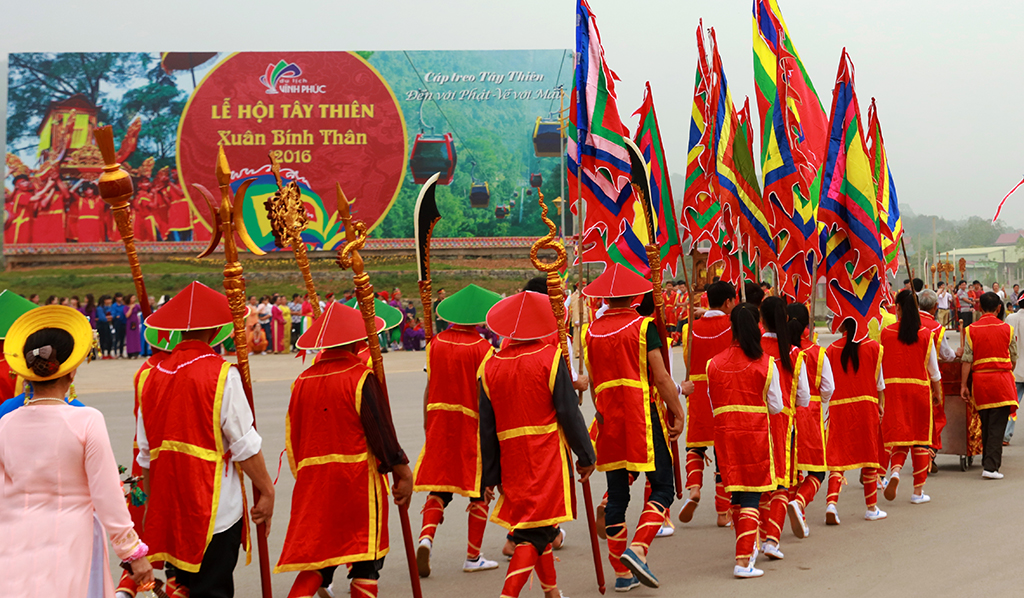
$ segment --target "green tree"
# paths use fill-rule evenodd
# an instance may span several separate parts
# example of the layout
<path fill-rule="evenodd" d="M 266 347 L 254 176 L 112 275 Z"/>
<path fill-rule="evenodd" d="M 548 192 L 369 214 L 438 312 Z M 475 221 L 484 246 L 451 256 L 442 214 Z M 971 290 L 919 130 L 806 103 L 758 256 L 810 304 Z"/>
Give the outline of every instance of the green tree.
<path fill-rule="evenodd" d="M 138 117 L 142 119 L 142 127 L 139 135 L 138 148 L 129 161 L 133 166 L 137 166 L 150 155 L 156 159 L 156 169 L 174 164 L 178 124 L 188 96 L 185 92 L 177 87 L 174 80 L 157 64 L 147 74 L 148 84 L 128 90 L 118 105 L 112 121 L 117 135 L 123 135 L 131 121 Z"/>
<path fill-rule="evenodd" d="M 16 151 L 30 146 L 36 140 L 36 133 L 51 102 L 60 101 L 81 93 L 94 105 L 100 108 L 99 121 L 112 121 L 117 114 L 104 105 L 109 97 L 105 89 L 127 86 L 130 81 L 144 75 L 154 60 L 154 55 L 143 53 L 17 53 L 9 55 L 9 84 L 7 129 L 8 145 Z"/>

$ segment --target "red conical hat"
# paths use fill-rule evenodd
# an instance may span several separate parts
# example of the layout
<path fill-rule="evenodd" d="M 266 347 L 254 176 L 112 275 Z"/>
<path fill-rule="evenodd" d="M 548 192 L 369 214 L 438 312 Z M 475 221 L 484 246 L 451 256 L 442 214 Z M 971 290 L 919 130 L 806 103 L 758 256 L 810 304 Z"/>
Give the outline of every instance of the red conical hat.
<path fill-rule="evenodd" d="M 186 331 L 219 328 L 234 321 L 226 296 L 197 281 L 189 285 L 146 319 L 145 326 L 161 330 L 173 330 Z"/>
<path fill-rule="evenodd" d="M 530 291 L 524 291 L 500 301 L 488 311 L 486 320 L 488 327 L 498 335 L 515 340 L 531 340 L 542 339 L 558 331 L 558 327 L 547 295 Z"/>
<path fill-rule="evenodd" d="M 583 290 L 584 296 L 600 298 L 618 298 L 631 297 L 644 294 L 652 290 L 652 283 L 621 264 L 615 263 L 610 267 L 606 269 L 603 273 Z"/>
<path fill-rule="evenodd" d="M 309 329 L 301 335 L 296 343 L 297 348 L 305 350 L 316 350 L 344 345 L 366 339 L 367 335 L 362 314 L 359 310 L 349 307 L 337 302 L 330 302 L 319 318 L 314 321 Z M 382 331 L 386 324 L 382 318 L 376 317 L 376 327 L 378 332 Z"/>

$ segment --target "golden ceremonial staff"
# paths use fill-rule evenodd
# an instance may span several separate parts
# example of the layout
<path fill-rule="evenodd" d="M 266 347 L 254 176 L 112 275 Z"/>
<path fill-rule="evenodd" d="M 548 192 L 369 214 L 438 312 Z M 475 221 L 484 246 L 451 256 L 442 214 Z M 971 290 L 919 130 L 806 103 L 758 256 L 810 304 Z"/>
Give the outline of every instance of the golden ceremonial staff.
<path fill-rule="evenodd" d="M 570 373 L 572 368 L 568 350 L 567 329 L 565 318 L 565 300 L 562 282 L 558 272 L 567 265 L 567 255 L 563 244 L 556 239 L 557 229 L 554 223 L 547 217 L 548 209 L 543 200 L 543 195 L 538 188 L 538 199 L 541 210 L 541 219 L 549 230 L 548 234 L 540 238 L 532 245 L 530 254 L 531 262 L 536 269 L 546 273 L 547 281 L 547 290 L 551 305 L 557 324 L 560 350 Z M 606 590 L 601 551 L 597 533 L 592 493 L 589 479 L 581 482 L 582 486 L 596 574 L 599 591 L 603 595 Z M 556 260 L 550 264 L 540 260 L 538 254 L 541 249 L 550 249 L 556 251 Z"/>
<path fill-rule="evenodd" d="M 235 238 L 236 231 L 243 244 L 255 255 L 265 255 L 248 234 L 244 223 L 243 212 L 245 194 L 253 179 L 243 181 L 234 194 L 231 189 L 231 171 L 224 150 L 220 146 L 217 157 L 216 174 L 221 194 L 220 208 L 215 208 L 214 196 L 201 184 L 193 184 L 193 188 L 204 197 L 214 218 L 215 226 L 210 246 L 197 257 L 203 258 L 212 254 L 222 239 L 224 243 L 224 287 L 233 318 L 234 340 L 238 367 L 247 399 L 255 421 L 255 414 L 245 326 L 245 320 L 248 313 L 244 275 Z M 264 598 L 272 598 L 271 573 L 265 523 L 257 526 L 256 536 L 261 579 L 262 594 Z M 253 486 L 254 502 L 259 502 L 260 495 L 259 490 Z"/>
<path fill-rule="evenodd" d="M 96 144 L 102 155 L 104 163 L 103 171 L 97 182 L 100 196 L 111 208 L 126 251 L 134 283 L 144 319 L 152 313 L 134 241 L 133 218 L 130 205 L 134 191 L 131 175 L 117 162 L 114 144 L 112 127 L 108 125 L 93 130 Z"/>
<path fill-rule="evenodd" d="M 665 321 L 664 304 L 662 292 L 662 271 L 660 251 L 657 245 L 651 201 L 650 182 L 646 161 L 639 149 L 630 139 L 623 138 L 631 159 L 631 183 L 642 207 L 648 234 L 648 242 L 645 247 L 647 255 L 653 291 L 654 310 L 654 319 L 659 336 L 662 340 L 660 351 L 667 371 L 672 372 L 669 350 L 670 342 Z M 678 499 L 682 497 L 683 486 L 678 439 L 671 441 L 676 491 Z M 670 426 L 674 421 L 674 414 L 666 409 L 666 418 Z"/>
<path fill-rule="evenodd" d="M 312 276 L 306 246 L 301 237 L 302 232 L 306 229 L 308 221 L 299 186 L 295 181 L 283 184 L 279 164 L 271 152 L 271 167 L 279 190 L 264 202 L 277 248 L 290 247 L 301 271 L 313 312 L 313 320 L 319 318 L 321 314 L 320 302 Z"/>
<path fill-rule="evenodd" d="M 351 269 L 358 304 L 363 317 L 372 363 L 372 368 L 383 390 L 383 410 L 389 419 L 392 417 L 380 345 L 375 322 L 374 290 L 368 274 L 364 268 L 364 263 L 359 253 L 366 241 L 366 227 L 364 222 L 352 220 L 349 202 L 338 183 L 336 188 L 337 196 L 337 208 L 343 223 L 346 235 L 346 243 L 339 251 L 336 263 L 343 269 Z M 422 598 L 420 583 L 407 504 L 398 507 L 412 590 L 414 598 Z"/>

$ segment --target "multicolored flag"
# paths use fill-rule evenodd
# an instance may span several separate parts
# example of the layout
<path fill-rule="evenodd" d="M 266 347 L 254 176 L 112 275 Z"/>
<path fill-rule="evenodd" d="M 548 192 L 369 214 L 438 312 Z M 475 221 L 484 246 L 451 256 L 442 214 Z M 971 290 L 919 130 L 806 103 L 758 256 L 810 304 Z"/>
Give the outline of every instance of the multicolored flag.
<path fill-rule="evenodd" d="M 681 222 L 693 244 L 706 239 L 714 243 L 718 239 L 723 207 L 715 200 L 713 193 L 715 170 L 715 158 L 711 140 L 712 131 L 710 125 L 714 108 L 711 98 L 711 76 L 704 44 L 702 20 L 696 32 L 698 53 L 688 145 L 686 176 L 686 183 L 683 200 Z"/>
<path fill-rule="evenodd" d="M 902 233 L 902 225 L 895 185 L 892 179 L 890 166 L 888 162 L 874 98 L 872 98 L 868 114 L 868 133 L 867 144 L 880 220 L 880 232 L 882 249 L 886 267 L 889 272 L 896 273 L 899 268 L 899 250 Z"/>
<path fill-rule="evenodd" d="M 567 129 L 568 179 L 570 206 L 574 214 L 578 205 L 577 185 L 581 183 L 583 200 L 586 206 L 586 221 L 584 231 L 596 226 L 603 228 L 614 242 L 624 231 L 623 222 L 632 222 L 635 202 L 629 182 L 631 169 L 629 155 L 624 146 L 623 137 L 629 136 L 629 131 L 621 120 L 616 102 L 615 82 L 618 78 L 606 63 L 596 20 L 586 0 L 577 0 L 576 61 L 573 101 L 570 106 L 570 123 Z"/>
<path fill-rule="evenodd" d="M 793 45 L 775 0 L 755 0 L 753 8 L 753 33 L 755 84 L 761 123 L 761 161 L 766 209 L 773 213 L 780 266 L 778 270 L 780 287 L 783 293 L 801 302 L 810 298 L 812 261 L 810 254 L 817 253 L 815 215 L 820 187 L 820 173 L 827 149 L 827 118 L 812 84 Z"/>
<path fill-rule="evenodd" d="M 854 85 L 854 68 L 844 47 L 836 80 L 829 126 L 830 132 L 829 150 L 824 169 L 818 216 L 823 227 L 821 248 L 828 282 L 827 305 L 837 316 L 833 321 L 833 330 L 837 330 L 845 319 L 854 319 L 857 323 L 857 340 L 866 338 L 869 320 L 881 318 L 878 311 L 885 264 L 882 252 L 879 225 L 879 213 Z"/>
<path fill-rule="evenodd" d="M 640 116 L 640 123 L 634 141 L 649 165 L 650 176 L 651 204 L 653 208 L 656 228 L 655 233 L 655 242 L 660 250 L 662 267 L 669 269 L 672 277 L 676 276 L 677 264 L 682 254 L 682 250 L 668 170 L 649 81 L 646 83 L 643 105 L 633 114 Z"/>
<path fill-rule="evenodd" d="M 712 141 L 716 158 L 716 171 L 715 192 L 718 199 L 731 213 L 731 217 L 737 220 L 742 239 L 743 248 L 762 269 L 776 261 L 776 246 L 773 233 L 774 225 L 769 214 L 764 211 L 750 144 L 734 105 L 718 49 L 713 27 L 710 32 L 712 43 L 712 99 L 714 103 L 712 126 Z"/>

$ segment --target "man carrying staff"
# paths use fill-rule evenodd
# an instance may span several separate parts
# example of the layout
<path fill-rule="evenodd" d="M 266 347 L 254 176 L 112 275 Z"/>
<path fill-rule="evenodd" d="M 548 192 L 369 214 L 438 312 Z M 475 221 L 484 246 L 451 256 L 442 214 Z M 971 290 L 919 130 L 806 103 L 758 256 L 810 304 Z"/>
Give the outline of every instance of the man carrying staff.
<path fill-rule="evenodd" d="M 608 493 L 605 521 L 610 560 L 617 577 L 615 591 L 628 591 L 640 583 L 655 588 L 660 584 L 646 563 L 650 544 L 660 528 L 674 497 L 674 478 L 668 442 L 678 437 L 683 430 L 684 414 L 678 398 L 679 390 L 667 370 L 660 351 L 662 341 L 652 319 L 640 316 L 631 306 L 634 297 L 652 291 L 651 283 L 619 264 L 614 264 L 583 290 L 585 295 L 607 299 L 609 308 L 589 326 L 584 338 L 584 353 L 596 408 L 596 438 L 597 470 L 606 472 Z M 631 545 L 627 546 L 625 516 L 629 501 L 629 472 L 645 472 L 651 487 L 651 493 L 642 513 Z M 675 416 L 673 426 L 667 426 L 659 408 L 659 395 Z M 692 383 L 686 382 L 681 392 L 689 395 L 693 390 Z"/>
<path fill-rule="evenodd" d="M 679 513 L 679 521 L 686 523 L 691 520 L 700 500 L 708 447 L 714 446 L 714 422 L 708 388 L 706 367 L 709 361 L 730 346 L 732 342 L 729 315 L 736 304 L 736 291 L 731 283 L 719 280 L 708 286 L 706 292 L 709 308 L 700 318 L 692 322 L 692 347 L 688 347 L 691 371 L 689 377 L 694 386 L 693 394 L 687 398 L 687 407 L 685 481 L 689 496 Z M 716 494 L 715 501 L 719 527 L 725 527 L 730 521 L 731 498 L 724 490 L 720 474 L 716 472 Z"/>
<path fill-rule="evenodd" d="M 572 384 L 570 373 L 560 349 L 542 340 L 558 330 L 548 297 L 539 293 L 525 291 L 496 303 L 487 316 L 487 324 L 496 333 L 511 340 L 510 344 L 488 357 L 481 366 L 479 380 L 480 436 L 484 486 L 499 486 L 502 492 L 490 519 L 511 531 L 515 548 L 501 594 L 502 598 L 517 598 L 535 569 L 546 598 L 559 598 L 551 544 L 559 533 L 556 524 L 574 519 L 575 508 L 569 449 L 577 456 L 576 468 L 583 480 L 587 480 L 594 470 L 595 456 Z"/>
<path fill-rule="evenodd" d="M 476 381 L 479 367 L 492 352 L 491 344 L 476 331 L 475 326 L 485 323 L 488 310 L 501 299 L 500 295 L 471 284 L 452 295 L 437 307 L 438 317 L 452 325 L 433 337 L 427 347 L 427 364 L 428 382 L 424 394 L 424 419 L 425 443 L 416 466 L 413 490 L 430 492 L 423 508 L 423 518 L 417 553 L 417 563 L 420 577 L 430 576 L 430 557 L 437 527 L 443 522 L 445 509 L 456 494 L 469 497 L 468 542 L 463 571 L 468 572 L 496 569 L 499 563 L 484 558 L 480 552 L 487 521 L 489 503 L 494 490 L 481 487 L 478 392 Z"/>
<path fill-rule="evenodd" d="M 182 340 L 148 375 L 141 392 L 137 426 L 138 458 L 149 494 L 145 533 L 152 561 L 164 561 L 175 568 L 177 584 L 188 590 L 189 598 L 229 597 L 234 595 L 233 572 L 242 542 L 249 548 L 248 523 L 241 472 L 245 472 L 262 495 L 249 514 L 255 524 L 266 523 L 269 532 L 275 493 L 261 450 L 262 439 L 257 433 L 238 370 L 213 351 L 210 344 L 225 325 L 234 321 L 226 296 L 195 281 L 147 319 L 146 326 L 163 332 L 180 331 Z"/>
<path fill-rule="evenodd" d="M 300 350 L 322 350 L 317 361 L 300 375 L 293 386 L 287 417 L 286 447 L 295 483 L 287 535 L 275 572 L 300 571 L 289 594 L 289 598 L 326 597 L 342 594 L 331 587 L 337 566 L 349 564 L 350 593 L 353 598 L 377 597 L 377 581 L 389 548 L 386 473 L 395 472 L 394 501 L 399 505 L 407 503 L 412 491 L 412 477 L 406 456 L 398 442 L 391 417 L 385 406 L 383 391 L 371 368 L 356 353 L 367 335 L 361 312 L 333 301 L 296 344 Z M 378 330 L 384 322 L 378 317 Z"/>
<path fill-rule="evenodd" d="M 1011 410 L 1017 405 L 1013 372 L 1017 359 L 1017 345 L 1012 326 L 999 320 L 997 316 L 1001 303 L 998 295 L 988 291 L 980 296 L 979 303 L 982 313 L 979 320 L 967 327 L 962 362 L 961 396 L 966 402 L 972 399 L 981 419 L 983 450 L 983 479 L 1001 479 L 1005 476 L 998 471 L 1001 465 L 1003 436 Z M 968 377 L 973 373 L 973 385 L 968 389 Z"/>

